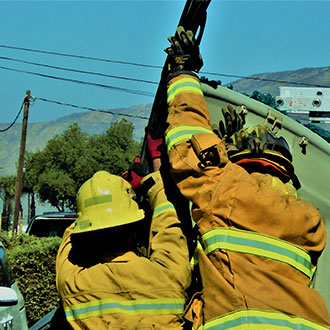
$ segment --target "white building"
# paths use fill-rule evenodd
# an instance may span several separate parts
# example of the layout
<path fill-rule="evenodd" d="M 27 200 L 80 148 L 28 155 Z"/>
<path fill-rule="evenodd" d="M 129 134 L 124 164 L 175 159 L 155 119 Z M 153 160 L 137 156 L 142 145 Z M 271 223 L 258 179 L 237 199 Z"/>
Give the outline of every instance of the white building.
<path fill-rule="evenodd" d="M 289 113 L 298 114 L 302 114 L 308 115 L 310 122 L 329 123 L 330 121 L 330 88 L 298 87 L 280 87 L 280 95 L 276 97 L 276 102 L 279 109 L 287 111 Z"/>

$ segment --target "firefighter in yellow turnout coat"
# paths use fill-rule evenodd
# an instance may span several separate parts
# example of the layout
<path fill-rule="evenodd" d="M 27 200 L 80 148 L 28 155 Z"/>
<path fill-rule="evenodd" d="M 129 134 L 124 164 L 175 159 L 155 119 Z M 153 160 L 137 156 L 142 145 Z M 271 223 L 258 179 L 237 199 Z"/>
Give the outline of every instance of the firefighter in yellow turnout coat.
<path fill-rule="evenodd" d="M 156 172 L 144 178 L 141 183 L 147 182 L 150 188 L 147 193 L 153 212 L 150 234 L 149 257 L 138 256 L 134 251 L 133 244 L 132 226 L 138 221 L 144 218 L 144 213 L 133 199 L 134 195 L 130 184 L 121 177 L 112 175 L 104 171 L 98 172 L 80 188 L 77 199 L 78 218 L 76 222 L 66 230 L 58 253 L 56 265 L 56 282 L 67 319 L 73 329 L 183 329 L 183 313 L 186 296 L 185 291 L 190 283 L 190 266 L 185 236 L 183 234 L 173 205 L 167 201 L 160 173 Z"/>
<path fill-rule="evenodd" d="M 197 255 L 203 289 L 201 295 L 195 296 L 186 315 L 193 323 L 195 329 L 265 329 L 269 330 L 290 329 L 303 329 L 314 330 L 329 329 L 330 323 L 325 304 L 320 294 L 309 286 L 315 265 L 325 245 L 326 239 L 325 229 L 319 212 L 309 203 L 297 198 L 296 189 L 286 180 L 279 179 L 280 175 L 269 175 L 267 168 L 287 176 L 286 168 L 265 158 L 253 160 L 265 170 L 248 171 L 243 167 L 229 160 L 225 138 L 221 139 L 212 132 L 207 104 L 203 96 L 198 77 L 193 71 L 198 71 L 202 64 L 198 49 L 194 49 L 194 39 L 183 31 L 182 37 L 169 39 L 172 46 L 166 51 L 172 58 L 169 62 L 170 75 L 168 81 L 168 126 L 165 138 L 172 174 L 182 194 L 192 202 L 192 216 L 199 229 L 200 239 Z M 214 164 L 203 159 L 206 150 L 212 150 L 212 155 L 219 155 L 219 162 Z M 279 159 L 285 160 L 281 154 L 272 152 Z"/>

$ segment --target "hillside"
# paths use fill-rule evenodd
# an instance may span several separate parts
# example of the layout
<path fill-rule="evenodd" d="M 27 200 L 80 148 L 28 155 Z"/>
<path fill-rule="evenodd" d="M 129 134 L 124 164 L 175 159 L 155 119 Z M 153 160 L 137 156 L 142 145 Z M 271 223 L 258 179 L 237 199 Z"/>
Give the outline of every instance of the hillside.
<path fill-rule="evenodd" d="M 99 134 L 105 131 L 113 121 L 120 120 L 123 116 L 109 114 L 98 112 L 83 112 L 69 115 L 53 121 L 30 124 L 28 126 L 26 150 L 34 152 L 43 148 L 48 140 L 56 134 L 60 134 L 72 123 L 77 122 L 84 132 L 91 134 Z M 305 68 L 300 70 L 257 74 L 249 78 L 259 78 L 264 80 L 244 79 L 237 80 L 232 83 L 234 90 L 242 93 L 249 94 L 256 89 L 264 93 L 269 93 L 274 97 L 278 95 L 280 86 L 289 86 L 290 84 L 274 82 L 272 81 L 289 81 L 330 86 L 330 67 L 325 67 L 321 68 Z M 0 176 L 3 176 L 16 173 L 16 165 L 18 157 L 21 131 L 21 124 L 15 124 L 11 129 L 6 132 L 0 134 L 0 142 L 2 147 L 0 150 Z M 139 105 L 124 109 L 118 109 L 110 110 L 116 113 L 121 113 L 149 117 L 151 105 Z M 135 127 L 135 138 L 139 141 L 144 134 L 144 128 L 148 120 L 135 118 L 125 117 L 129 120 L 132 121 Z M 0 129 L 6 128 L 9 124 L 0 124 Z M 325 128 L 329 130 L 329 123 Z"/>
<path fill-rule="evenodd" d="M 310 84 L 330 86 L 330 67 L 324 67 L 320 68 L 304 68 L 299 70 L 278 72 L 272 73 L 268 73 L 256 74 L 249 77 L 251 79 L 242 79 L 232 82 L 233 89 L 242 93 L 250 94 L 255 89 L 265 93 L 269 93 L 274 96 L 279 95 L 279 86 L 300 86 L 295 84 L 283 83 L 289 81 L 292 82 L 297 82 L 306 84 Z M 265 80 L 255 80 L 252 78 L 263 79 Z M 275 81 L 282 81 L 282 83 L 272 82 Z"/>
<path fill-rule="evenodd" d="M 26 147 L 26 151 L 30 151 L 34 152 L 43 148 L 48 140 L 57 134 L 61 134 L 67 127 L 76 122 L 77 122 L 83 131 L 91 135 L 105 132 L 112 122 L 125 118 L 133 122 L 135 129 L 135 139 L 140 140 L 144 134 L 144 128 L 148 121 L 144 119 L 126 117 L 99 112 L 83 112 L 66 116 L 52 121 L 28 124 Z M 0 143 L 2 147 L 0 150 L 0 176 L 3 176 L 16 173 L 16 166 L 18 159 L 21 135 L 21 124 L 15 124 L 12 128 L 7 131 L 0 134 Z M 139 105 L 124 109 L 120 109 L 110 110 L 116 113 L 121 113 L 125 114 L 142 116 L 148 118 L 150 113 L 151 105 Z M 0 129 L 5 129 L 9 124 L 0 124 Z"/>

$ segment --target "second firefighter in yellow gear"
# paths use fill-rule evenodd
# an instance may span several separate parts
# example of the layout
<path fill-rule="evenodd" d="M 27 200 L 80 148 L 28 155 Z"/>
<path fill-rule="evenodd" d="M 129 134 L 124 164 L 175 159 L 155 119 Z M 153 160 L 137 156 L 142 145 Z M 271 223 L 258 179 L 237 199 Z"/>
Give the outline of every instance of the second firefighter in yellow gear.
<path fill-rule="evenodd" d="M 58 254 L 56 264 L 56 284 L 67 319 L 73 329 L 183 329 L 183 314 L 186 298 L 185 291 L 190 283 L 190 267 L 186 240 L 181 230 L 175 209 L 166 197 L 160 173 L 156 172 L 144 178 L 142 184 L 148 181 L 149 189 L 147 194 L 153 213 L 150 231 L 149 251 L 147 257 L 137 255 L 134 248 L 134 226 L 139 225 L 139 221 L 144 218 L 144 213 L 134 200 L 134 195 L 131 185 L 121 177 L 112 175 L 104 171 L 98 172 L 80 188 L 77 199 L 78 215 L 76 222 L 66 230 Z"/>

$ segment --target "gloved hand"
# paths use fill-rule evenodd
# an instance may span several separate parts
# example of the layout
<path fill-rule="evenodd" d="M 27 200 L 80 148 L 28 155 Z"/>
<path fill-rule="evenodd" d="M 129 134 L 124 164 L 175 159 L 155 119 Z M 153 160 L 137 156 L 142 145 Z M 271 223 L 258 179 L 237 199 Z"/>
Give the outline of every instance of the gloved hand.
<path fill-rule="evenodd" d="M 262 124 L 260 124 L 255 126 L 248 130 L 242 129 L 232 135 L 232 139 L 237 151 L 248 150 L 255 156 L 261 156 L 265 150 L 275 151 L 279 152 L 291 162 L 292 161 L 292 157 L 287 143 L 283 137 L 277 137 L 273 135 L 269 128 Z"/>
<path fill-rule="evenodd" d="M 270 137 L 269 133 L 268 135 L 269 129 L 264 125 L 255 125 L 251 130 L 241 129 L 233 134 L 230 138 L 230 142 L 227 143 L 227 151 L 230 158 L 232 161 L 233 157 L 232 156 L 240 152 L 245 150 L 249 150 L 252 154 L 256 156 L 260 156 L 267 147 Z"/>
<path fill-rule="evenodd" d="M 147 141 L 148 149 L 150 153 L 152 159 L 159 158 L 161 157 L 161 155 L 163 140 L 162 138 L 153 138 L 150 130 L 148 130 L 147 133 Z"/>
<path fill-rule="evenodd" d="M 133 164 L 120 176 L 130 183 L 133 188 L 133 189 L 137 189 L 139 186 L 141 181 L 145 175 L 144 169 L 142 163 L 140 156 L 136 156 L 133 161 Z"/>
<path fill-rule="evenodd" d="M 191 30 L 185 31 L 183 27 L 179 26 L 177 29 L 175 36 L 170 36 L 168 39 L 171 45 L 171 46 L 164 50 L 169 55 L 168 60 L 168 70 L 170 75 L 175 74 L 181 71 L 187 71 L 194 72 L 198 73 L 203 65 L 203 61 L 199 51 L 199 48 L 193 34 Z"/>
<path fill-rule="evenodd" d="M 219 125 L 219 129 L 220 137 L 222 138 L 226 137 L 227 140 L 230 140 L 230 137 L 235 133 L 241 130 L 245 124 L 245 120 L 244 115 L 246 114 L 241 113 L 237 113 L 236 109 L 234 109 L 232 105 L 229 104 L 226 108 L 222 108 L 223 118 L 224 116 L 224 121 L 220 120 Z M 226 141 L 229 142 L 231 141 Z"/>

